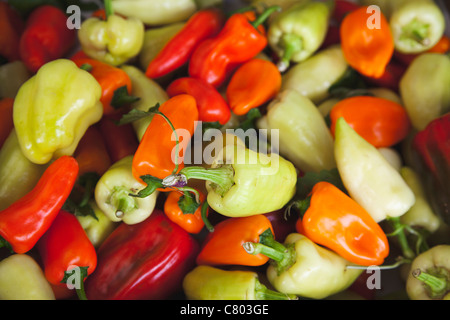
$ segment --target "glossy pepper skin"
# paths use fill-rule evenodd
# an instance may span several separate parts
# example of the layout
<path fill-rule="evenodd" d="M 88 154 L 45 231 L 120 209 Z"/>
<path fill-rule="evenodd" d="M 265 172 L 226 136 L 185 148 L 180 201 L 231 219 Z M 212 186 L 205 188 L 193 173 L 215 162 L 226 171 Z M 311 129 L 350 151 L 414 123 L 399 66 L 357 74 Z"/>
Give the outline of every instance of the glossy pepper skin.
<path fill-rule="evenodd" d="M 381 265 L 389 253 L 389 244 L 386 236 L 384 232 L 367 211 L 338 188 L 327 182 L 318 182 L 313 188 L 309 199 L 310 204 L 301 218 L 302 230 L 303 234 L 316 243 L 324 246 L 334 251 L 347 260 L 353 263 L 364 266 L 377 265 Z"/>
<path fill-rule="evenodd" d="M 0 212 L 0 236 L 9 243 L 15 253 L 25 253 L 32 249 L 37 242 L 48 229 L 59 212 L 70 193 L 76 181 L 78 174 L 78 165 L 75 159 L 69 156 L 62 156 L 56 160 L 46 169 L 33 189 L 28 193 L 5 209 Z"/>
<path fill-rule="evenodd" d="M 121 224 L 111 233 L 98 250 L 98 263 L 96 271 L 86 281 L 86 287 L 87 298 L 91 300 L 157 300 L 166 299 L 181 289 L 183 278 L 194 266 L 196 256 L 199 250 L 198 243 L 183 229 L 169 220 L 159 209 L 147 219 L 141 223 L 133 225 Z"/>
<path fill-rule="evenodd" d="M 58 59 L 45 64 L 35 75 L 22 85 L 15 99 L 13 113 L 14 124 L 20 144 L 25 156 L 33 162 L 40 164 L 48 163 L 52 158 L 56 158 L 62 155 L 72 155 L 84 133 L 90 125 L 99 121 L 103 113 L 103 107 L 100 101 L 101 93 L 101 87 L 92 75 L 81 69 L 72 61 L 65 59 Z M 56 92 L 50 95 L 49 92 Z"/>
<path fill-rule="evenodd" d="M 219 33 L 223 25 L 224 19 L 223 14 L 217 9 L 212 8 L 198 11 L 188 19 L 181 30 L 176 33 L 149 64 L 146 69 L 146 75 L 152 79 L 161 77 L 174 71 L 186 64 L 189 60 L 193 52 L 202 41 L 215 36 Z"/>

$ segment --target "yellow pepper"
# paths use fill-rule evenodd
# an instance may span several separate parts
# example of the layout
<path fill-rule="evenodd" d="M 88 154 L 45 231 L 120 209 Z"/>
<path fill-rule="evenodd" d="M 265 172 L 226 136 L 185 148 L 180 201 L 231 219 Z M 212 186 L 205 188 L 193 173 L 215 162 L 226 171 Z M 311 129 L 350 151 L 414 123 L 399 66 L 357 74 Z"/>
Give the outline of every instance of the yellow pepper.
<path fill-rule="evenodd" d="M 102 118 L 103 108 L 100 99 L 102 90 L 96 79 L 88 72 L 81 69 L 72 61 L 65 59 L 59 59 L 50 62 L 41 67 L 36 74 L 21 86 L 14 102 L 13 116 L 14 124 L 20 145 L 25 156 L 31 161 L 38 164 L 48 163 L 52 158 L 56 158 L 62 155 L 72 155 L 88 127 Z"/>

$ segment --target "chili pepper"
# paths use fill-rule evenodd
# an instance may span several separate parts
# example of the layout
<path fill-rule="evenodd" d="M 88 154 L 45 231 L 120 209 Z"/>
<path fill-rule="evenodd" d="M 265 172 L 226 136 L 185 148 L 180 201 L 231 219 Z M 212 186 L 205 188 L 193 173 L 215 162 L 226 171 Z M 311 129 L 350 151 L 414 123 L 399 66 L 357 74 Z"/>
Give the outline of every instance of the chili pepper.
<path fill-rule="evenodd" d="M 433 247 L 415 258 L 411 265 L 411 272 L 408 277 L 406 284 L 406 289 L 409 299 L 414 300 L 446 300 L 450 299 L 449 292 L 450 291 L 449 264 L 448 257 L 450 253 L 450 245 L 441 244 Z"/>
<path fill-rule="evenodd" d="M 45 64 L 35 75 L 22 85 L 15 99 L 13 114 L 14 124 L 20 144 L 25 155 L 30 161 L 41 164 L 47 163 L 53 158 L 63 155 L 72 155 L 84 133 L 90 125 L 100 120 L 103 108 L 99 100 L 101 95 L 101 87 L 92 75 L 77 67 L 75 63 L 66 59 L 58 59 Z"/>
<path fill-rule="evenodd" d="M 47 281 L 41 268 L 34 258 L 25 254 L 14 254 L 0 261 L 0 300 L 55 300 L 55 296 L 50 285 Z"/>
<path fill-rule="evenodd" d="M 445 19 L 443 13 L 434 1 L 422 0 L 414 0 L 410 1 L 395 1 L 391 3 L 391 15 L 389 21 L 393 36 L 396 50 L 403 53 L 414 53 L 423 52 L 431 48 L 437 43 L 444 33 L 445 29 Z"/>
<path fill-rule="evenodd" d="M 296 231 L 295 228 L 295 224 L 297 220 L 295 215 L 285 215 L 285 209 L 281 209 L 279 210 L 263 214 L 268 218 L 271 223 L 274 232 L 274 236 L 276 240 L 282 242 L 286 237 L 289 234 Z"/>
<path fill-rule="evenodd" d="M 227 123 L 231 116 L 231 111 L 227 102 L 214 86 L 200 79 L 189 77 L 182 77 L 176 79 L 170 83 L 166 90 L 169 96 L 172 97 L 179 94 L 188 94 L 194 97 L 196 101 L 199 115 L 199 120 L 205 122 L 218 122 L 223 125 Z"/>
<path fill-rule="evenodd" d="M 277 66 L 281 72 L 285 72 L 292 62 L 297 63 L 305 60 L 315 53 L 319 49 L 325 38 L 328 28 L 329 20 L 334 2 L 330 1 L 326 2 L 310 1 L 306 3 L 302 2 L 294 4 L 287 9 L 276 16 L 270 24 L 267 35 L 269 44 L 271 48 L 280 58 Z"/>
<path fill-rule="evenodd" d="M 278 5 L 269 8 L 252 22 L 249 20 L 248 16 L 242 13 L 237 13 L 228 18 L 223 27 L 218 35 L 212 38 L 204 40 L 194 51 L 189 62 L 188 72 L 191 77 L 198 78 L 216 87 L 222 85 L 232 71 L 239 65 L 253 58 L 267 46 L 267 38 L 258 28 L 271 13 L 279 9 Z"/>
<path fill-rule="evenodd" d="M 103 114 L 107 115 L 120 112 L 120 109 L 133 103 L 139 99 L 130 95 L 132 88 L 132 84 L 131 80 L 125 71 L 121 69 L 98 60 L 87 58 L 81 58 L 75 59 L 71 58 L 77 65 L 79 67 L 85 68 L 98 82 L 102 89 L 102 95 L 100 99 L 103 105 Z"/>
<path fill-rule="evenodd" d="M 283 76 L 281 91 L 289 89 L 293 89 L 310 99 L 313 103 L 317 104 L 330 97 L 329 91 L 332 85 L 344 76 L 348 68 L 348 64 L 344 57 L 341 47 L 337 45 L 321 50 L 308 59 L 291 67 Z"/>
<path fill-rule="evenodd" d="M 214 8 L 209 8 L 198 11 L 190 17 L 181 30 L 176 33 L 149 64 L 146 69 L 146 75 L 150 78 L 158 78 L 168 74 L 176 70 L 186 64 L 190 59 L 193 52 L 202 41 L 215 36 L 219 33 L 223 25 L 224 19 L 223 14 L 218 10 Z"/>
<path fill-rule="evenodd" d="M 201 250 L 196 259 L 197 265 L 208 265 L 212 266 L 229 265 L 256 266 L 261 266 L 268 262 L 269 258 L 263 255 L 248 255 L 241 245 L 249 241 L 254 242 L 259 242 L 260 236 L 266 231 L 273 234 L 273 229 L 270 221 L 265 215 L 254 215 L 247 217 L 234 217 L 223 220 L 214 226 L 214 231 L 208 234 L 202 243 Z"/>
<path fill-rule="evenodd" d="M 10 62 L 20 60 L 19 49 L 20 38 L 22 33 L 24 29 L 24 22 L 22 18 L 16 10 L 6 2 L 0 2 L 0 28 L 1 32 L 0 41 L 0 56 L 4 58 Z"/>
<path fill-rule="evenodd" d="M 319 171 L 325 169 L 330 169 L 336 167 L 333 151 L 333 138 L 328 128 L 324 119 L 314 104 L 306 97 L 294 90 L 287 89 L 283 91 L 269 104 L 266 115 L 257 121 L 258 128 L 268 129 L 278 129 L 279 143 L 280 153 L 292 162 L 300 170 L 304 172 L 311 171 Z"/>
<path fill-rule="evenodd" d="M 343 20 L 347 14 L 356 10 L 360 8 L 360 4 L 351 1 L 345 0 L 336 0 L 333 2 L 335 2 L 332 14 L 332 18 L 335 19 L 338 24 L 342 23 Z"/>
<path fill-rule="evenodd" d="M 75 43 L 76 37 L 76 30 L 67 28 L 67 17 L 64 11 L 56 7 L 49 5 L 45 5 L 35 8 L 27 19 L 25 29 L 21 35 L 19 51 L 21 59 L 32 73 L 36 73 L 43 65 L 51 61 L 62 58 L 72 47 Z"/>
<path fill-rule="evenodd" d="M 183 290 L 188 300 L 297 300 L 296 295 L 289 295 L 277 292 L 269 289 L 259 281 L 259 277 L 257 273 L 252 271 L 238 270 L 224 270 L 209 266 L 202 265 L 196 267 L 186 275 L 183 281 Z"/>
<path fill-rule="evenodd" d="M 166 25 L 171 23 L 183 21 L 192 16 L 197 10 L 196 2 L 192 0 L 169 0 L 164 2 L 148 1 L 118 0 L 113 0 L 111 4 L 114 11 L 123 16 L 136 18 L 142 21 L 145 25 L 154 26 Z"/>
<path fill-rule="evenodd" d="M 133 224 L 141 222 L 149 217 L 154 210 L 158 193 L 158 191 L 147 197 L 143 198 L 131 196 L 130 193 L 134 193 L 146 186 L 135 179 L 132 173 L 132 169 L 133 155 L 129 155 L 114 163 L 100 178 L 95 187 L 95 200 L 98 206 L 111 221 L 117 222 L 122 221 L 127 224 Z"/>
<path fill-rule="evenodd" d="M 415 201 L 415 195 L 398 172 L 390 164 L 377 149 L 363 138 L 353 129 L 346 122 L 344 118 L 339 118 L 336 123 L 334 151 L 335 153 L 337 166 L 344 185 L 350 196 L 368 212 L 377 223 L 387 218 L 393 218 L 402 216 L 411 208 Z"/>
<path fill-rule="evenodd" d="M 128 75 L 131 79 L 132 83 L 132 95 L 141 98 L 132 105 L 132 110 L 136 110 L 138 112 L 144 112 L 148 110 L 149 106 L 153 106 L 157 104 L 162 104 L 169 99 L 169 98 L 165 90 L 155 81 L 145 76 L 145 73 L 136 67 L 129 65 L 120 66 Z M 150 116 L 138 119 L 132 122 L 133 127 L 140 142 L 152 118 L 151 114 Z"/>
<path fill-rule="evenodd" d="M 357 96 L 344 99 L 337 103 L 330 111 L 331 131 L 334 134 L 337 119 L 342 118 L 364 139 L 377 148 L 391 147 L 404 140 L 410 131 L 411 127 L 410 121 L 407 113 L 403 106 L 387 99 L 368 96 Z"/>
<path fill-rule="evenodd" d="M 362 7 L 349 13 L 342 22 L 340 28 L 341 44 L 344 55 L 349 65 L 355 69 L 360 73 L 368 77 L 379 78 L 384 74 L 386 67 L 394 54 L 394 40 L 390 29 L 389 22 L 381 11 L 377 17 L 378 24 L 375 28 L 368 25 L 371 20 L 371 12 L 366 5 Z"/>
<path fill-rule="evenodd" d="M 7 138 L 10 134 L 13 129 L 14 125 L 13 120 L 13 115 L 12 117 L 13 111 L 14 99 L 12 98 L 4 98 L 0 100 L 0 114 L 2 115 L 1 120 L 2 122 L 0 126 L 0 148 L 1 148 Z"/>
<path fill-rule="evenodd" d="M 0 82 L 2 85 L 0 88 L 0 97 L 7 98 L 15 98 L 20 87 L 25 82 L 31 77 L 30 73 L 23 62 L 19 60 L 4 64 L 0 66 Z"/>
<path fill-rule="evenodd" d="M 43 262 L 45 277 L 51 283 L 55 285 L 67 282 L 67 275 L 76 279 L 80 285 L 76 290 L 80 300 L 86 300 L 83 283 L 85 277 L 91 275 L 95 270 L 97 263 L 97 255 L 96 251 L 76 217 L 67 211 L 60 210 L 50 227 L 38 241 L 37 247 Z M 86 269 L 86 272 L 80 272 L 80 269 Z"/>
<path fill-rule="evenodd" d="M 32 249 L 41 236 L 47 231 L 53 221 L 64 203 L 68 197 L 75 183 L 78 173 L 78 165 L 75 159 L 69 156 L 62 156 L 54 161 L 44 172 L 37 183 L 32 190 L 5 209 L 0 212 L 0 235 L 16 253 L 25 253 Z"/>
<path fill-rule="evenodd" d="M 33 163 L 24 156 L 18 141 L 15 129 L 12 130 L 0 150 L 0 210 L 6 209 L 9 206 L 14 202 L 24 196 L 30 191 L 31 191 L 45 170 L 46 166 Z"/>
<path fill-rule="evenodd" d="M 243 64 L 238 68 L 232 76 L 226 88 L 226 96 L 232 110 L 237 115 L 242 115 L 247 114 L 250 109 L 259 107 L 273 98 L 277 95 L 281 87 L 282 77 L 275 64 L 270 61 L 262 59 L 254 58 Z"/>
<path fill-rule="evenodd" d="M 424 129 L 429 122 L 450 110 L 450 95 L 448 88 L 450 85 L 450 57 L 444 54 L 430 53 L 424 53 L 415 59 L 407 69 L 399 84 L 400 93 L 405 107 L 411 120 L 413 127 L 419 131 Z"/>
<path fill-rule="evenodd" d="M 398 92 L 399 88 L 399 83 L 401 79 L 406 71 L 406 67 L 395 61 L 393 58 L 388 64 L 385 69 L 384 74 L 380 78 L 376 78 L 366 77 L 364 78 L 367 83 L 373 86 L 391 89 Z"/>
<path fill-rule="evenodd" d="M 285 240 L 283 244 L 274 240 L 273 238 L 267 237 L 258 243 L 249 242 L 244 244 L 244 249 L 250 254 L 263 254 L 270 257 L 270 262 L 266 271 L 267 278 L 274 289 L 282 293 L 298 295 L 300 297 L 315 299 L 322 299 L 342 291 L 346 289 L 358 278 L 362 271 L 354 268 L 350 268 L 351 263 L 332 251 L 316 244 L 305 236 L 297 233 L 291 233 Z"/>
<path fill-rule="evenodd" d="M 195 259 L 199 249 L 196 240 L 187 232 L 169 220 L 162 211 L 156 210 L 149 218 L 140 223 L 132 225 L 120 224 L 108 237 L 102 244 L 98 250 L 98 262 L 96 270 L 86 281 L 86 291 L 88 299 L 95 300 L 159 300 L 166 299 L 180 290 L 184 276 L 194 267 Z"/>

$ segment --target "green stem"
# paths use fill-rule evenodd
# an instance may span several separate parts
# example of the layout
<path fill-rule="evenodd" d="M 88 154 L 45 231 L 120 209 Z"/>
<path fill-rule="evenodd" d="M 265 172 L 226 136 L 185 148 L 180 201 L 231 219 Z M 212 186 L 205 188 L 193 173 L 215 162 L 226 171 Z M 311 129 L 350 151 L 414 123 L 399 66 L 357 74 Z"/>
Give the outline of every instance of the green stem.
<path fill-rule="evenodd" d="M 410 248 L 406 235 L 404 231 L 405 228 L 401 222 L 399 217 L 391 217 L 387 219 L 391 224 L 394 230 L 394 234 L 397 238 L 398 240 L 403 253 L 404 257 L 408 259 L 411 259 L 415 257 L 415 255 L 414 251 Z"/>
<path fill-rule="evenodd" d="M 82 281 L 80 282 L 80 286 L 79 290 L 77 287 L 76 291 L 77 295 L 80 301 L 81 300 L 88 300 L 85 292 L 84 285 L 84 281 Z"/>
<path fill-rule="evenodd" d="M 429 24 L 426 24 L 416 19 L 415 19 L 406 25 L 402 28 L 402 32 L 401 39 L 405 41 L 412 41 L 424 46 L 427 46 L 429 41 Z"/>
<path fill-rule="evenodd" d="M 302 39 L 296 35 L 292 34 L 284 34 L 281 39 L 280 47 L 284 49 L 283 55 L 280 60 L 277 64 L 277 66 L 280 72 L 286 71 L 290 65 L 290 62 L 294 54 L 302 49 L 303 45 Z"/>
<path fill-rule="evenodd" d="M 415 269 L 417 270 L 413 270 L 412 274 L 414 277 L 422 282 L 429 288 L 432 299 L 441 296 L 445 294 L 449 286 L 449 283 L 447 279 L 443 277 L 439 277 L 426 272 L 421 271 L 420 269 Z"/>
<path fill-rule="evenodd" d="M 107 18 L 114 14 L 114 11 L 112 7 L 112 0 L 104 0 L 104 5 L 105 9 L 106 19 L 109 19 Z"/>
<path fill-rule="evenodd" d="M 261 24 L 265 22 L 272 13 L 276 11 L 280 11 L 281 9 L 281 7 L 276 5 L 268 7 L 264 12 L 263 12 L 252 22 L 251 23 L 252 26 L 257 29 Z"/>
<path fill-rule="evenodd" d="M 272 290 L 269 289 L 264 285 L 257 279 L 256 278 L 255 291 L 256 300 L 298 300 L 298 296 L 289 294 L 282 293 Z"/>
<path fill-rule="evenodd" d="M 117 209 L 115 214 L 117 218 L 121 219 L 127 213 L 135 209 L 136 207 L 136 201 L 133 196 L 130 196 L 130 190 L 125 187 L 121 187 L 115 186 L 110 196 L 109 202 Z"/>
<path fill-rule="evenodd" d="M 245 242 L 243 245 L 244 250 L 248 253 L 253 255 L 262 254 L 277 262 L 280 262 L 284 260 L 285 254 L 284 252 L 281 252 L 269 246 L 259 243 L 249 242 Z"/>
<path fill-rule="evenodd" d="M 208 202 L 205 200 L 202 206 L 201 211 L 201 216 L 203 221 L 205 225 L 205 226 L 209 232 L 214 232 L 214 227 L 210 222 L 207 217 Z"/>

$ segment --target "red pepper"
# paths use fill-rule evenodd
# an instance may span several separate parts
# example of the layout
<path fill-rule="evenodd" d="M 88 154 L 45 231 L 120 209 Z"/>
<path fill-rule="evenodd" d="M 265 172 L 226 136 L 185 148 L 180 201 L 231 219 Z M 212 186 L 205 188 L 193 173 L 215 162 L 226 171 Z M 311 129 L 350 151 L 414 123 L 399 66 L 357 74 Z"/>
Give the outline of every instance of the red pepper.
<path fill-rule="evenodd" d="M 19 45 L 21 33 L 23 32 L 24 26 L 24 21 L 16 10 L 11 7 L 8 3 L 4 2 L 0 2 L 0 56 L 4 58 L 9 62 L 21 59 L 20 58 L 19 53 Z"/>
<path fill-rule="evenodd" d="M 203 40 L 216 36 L 222 28 L 224 20 L 223 14 L 219 10 L 212 8 L 208 8 L 197 12 L 190 18 L 179 32 L 172 38 L 149 64 L 146 71 L 147 78 L 159 78 L 181 67 L 187 63 L 193 52 Z"/>
<path fill-rule="evenodd" d="M 218 88 L 228 77 L 231 72 L 238 66 L 254 57 L 264 49 L 267 45 L 267 39 L 264 33 L 261 33 L 260 27 L 262 23 L 273 11 L 278 10 L 278 6 L 268 7 L 268 9 L 251 23 L 248 15 L 241 13 L 235 13 L 227 20 L 223 28 L 217 36 L 203 41 L 193 53 L 188 66 L 188 72 L 191 77 L 198 78 Z"/>
<path fill-rule="evenodd" d="M 360 8 L 360 5 L 357 4 L 351 1 L 345 0 L 335 0 L 334 3 L 334 7 L 332 15 L 332 18 L 335 19 L 338 24 L 340 24 L 344 19 L 347 14 Z"/>
<path fill-rule="evenodd" d="M 387 88 L 392 90 L 398 93 L 399 87 L 399 82 L 408 68 L 404 65 L 399 63 L 394 59 L 392 59 L 387 66 L 382 76 L 378 79 L 370 77 L 364 77 L 367 83 L 377 87 Z"/>
<path fill-rule="evenodd" d="M 62 156 L 56 160 L 46 169 L 36 185 L 31 191 L 8 207 L 0 212 L 0 235 L 11 247 L 14 252 L 19 253 L 25 253 L 32 249 L 37 242 L 48 229 L 62 207 L 72 190 L 77 178 L 79 169 L 75 158 L 68 156 Z"/>
<path fill-rule="evenodd" d="M 222 125 L 226 124 L 229 120 L 231 116 L 231 112 L 230 108 L 225 100 L 215 87 L 210 84 L 203 81 L 204 80 L 188 77 L 183 77 L 175 80 L 168 86 L 166 91 L 170 97 L 184 93 L 192 96 L 196 99 L 200 122 L 201 121 L 208 122 L 218 122 Z"/>
<path fill-rule="evenodd" d="M 13 110 L 14 100 L 15 99 L 6 97 L 2 99 L 0 99 L 0 135 L 0 149 L 3 144 L 10 134 L 14 126 L 13 121 Z"/>
<path fill-rule="evenodd" d="M 85 286 L 88 300 L 160 300 L 169 298 L 181 290 L 183 278 L 194 266 L 199 247 L 195 239 L 186 231 L 168 219 L 161 210 L 156 209 L 149 218 L 140 223 L 132 225 L 122 224 L 118 226 L 102 244 L 98 250 L 98 262 L 96 270 L 86 281 Z"/>
<path fill-rule="evenodd" d="M 80 299 L 85 299 L 84 291 L 82 285 L 85 277 L 93 273 L 97 264 L 97 254 L 95 249 L 78 220 L 74 215 L 66 211 L 61 210 L 56 217 L 50 227 L 37 243 L 37 247 L 44 266 L 44 273 L 46 278 L 51 284 L 63 286 L 64 280 L 73 273 L 82 277 L 78 279 L 80 287 L 76 289 Z M 77 267 L 80 269 L 73 269 Z"/>
<path fill-rule="evenodd" d="M 43 5 L 32 11 L 26 23 L 25 29 L 21 37 L 19 50 L 21 59 L 29 70 L 34 73 L 44 64 L 55 59 L 62 58 L 75 43 L 76 37 L 76 29 L 71 29 L 67 28 L 67 15 L 60 9 L 50 5 Z"/>

